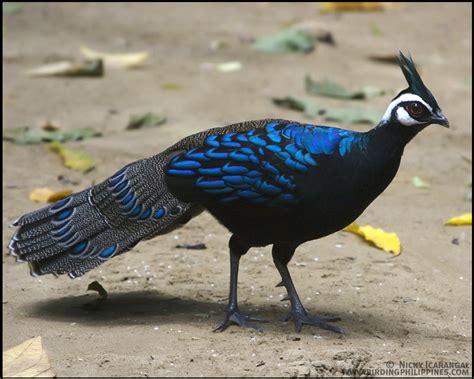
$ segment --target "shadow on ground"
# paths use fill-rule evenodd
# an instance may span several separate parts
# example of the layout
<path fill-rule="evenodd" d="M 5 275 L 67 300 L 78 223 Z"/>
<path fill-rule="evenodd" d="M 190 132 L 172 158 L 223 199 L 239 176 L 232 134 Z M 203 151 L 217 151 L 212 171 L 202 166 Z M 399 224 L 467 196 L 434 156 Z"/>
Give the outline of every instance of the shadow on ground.
<path fill-rule="evenodd" d="M 94 326 L 101 326 L 149 324 L 158 325 L 171 323 L 176 324 L 192 324 L 198 327 L 206 327 L 211 330 L 216 327 L 223 318 L 225 305 L 221 303 L 184 298 L 171 297 L 156 291 L 134 291 L 136 292 L 110 294 L 104 302 L 97 299 L 91 300 L 91 296 L 70 296 L 61 298 L 45 300 L 34 303 L 25 308 L 26 314 L 30 317 L 61 322 L 78 322 Z M 345 328 L 348 334 L 342 338 L 371 338 L 402 337 L 411 334 L 428 336 L 436 333 L 427 326 L 418 325 L 415 320 L 403 321 L 394 316 L 389 318 L 380 316 L 376 309 L 357 313 L 337 312 L 327 309 L 319 308 L 319 314 L 336 314 L 343 320 L 337 324 Z M 258 306 L 258 312 L 253 311 L 255 303 L 240 307 L 243 313 L 254 315 L 269 321 L 262 325 L 264 332 L 271 334 L 294 333 L 293 322 L 281 322 L 286 314 L 281 308 L 275 309 L 278 305 Z M 303 326 L 302 335 L 319 334 L 330 334 L 336 338 L 341 336 L 313 327 Z M 230 328 L 235 330 L 236 326 Z"/>

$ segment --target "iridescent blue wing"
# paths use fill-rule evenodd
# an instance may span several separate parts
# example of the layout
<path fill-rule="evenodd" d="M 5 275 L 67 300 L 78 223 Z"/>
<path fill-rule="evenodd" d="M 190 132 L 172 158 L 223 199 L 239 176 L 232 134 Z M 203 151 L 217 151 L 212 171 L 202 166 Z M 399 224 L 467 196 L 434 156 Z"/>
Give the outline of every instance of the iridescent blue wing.
<path fill-rule="evenodd" d="M 271 121 L 261 128 L 254 128 L 247 131 L 208 135 L 200 147 L 181 152 L 171 159 L 165 170 L 168 188 L 181 200 L 189 202 L 197 202 L 216 201 L 222 203 L 241 202 L 289 207 L 296 205 L 299 200 L 298 177 L 306 175 L 308 171 L 318 166 L 318 156 L 344 156 L 351 148 L 359 133 L 338 129 L 278 121 Z"/>

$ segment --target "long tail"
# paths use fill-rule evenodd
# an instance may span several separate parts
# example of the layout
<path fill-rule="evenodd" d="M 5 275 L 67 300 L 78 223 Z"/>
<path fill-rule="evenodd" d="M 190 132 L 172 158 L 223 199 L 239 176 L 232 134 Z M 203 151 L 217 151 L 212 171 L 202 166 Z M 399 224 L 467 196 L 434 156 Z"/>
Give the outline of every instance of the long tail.
<path fill-rule="evenodd" d="M 163 176 L 163 171 L 167 158 L 163 153 L 153 157 L 135 162 L 126 166 L 105 181 L 46 207 L 25 215 L 21 217 L 12 224 L 18 228 L 9 245 L 10 253 L 17 257 L 17 261 L 29 262 L 31 274 L 35 276 L 50 273 L 58 275 L 67 273 L 72 278 L 80 276 L 116 255 L 128 251 L 140 241 L 168 231 L 186 222 L 196 214 L 197 209 L 191 204 L 182 202 L 176 198 L 167 190 Z"/>

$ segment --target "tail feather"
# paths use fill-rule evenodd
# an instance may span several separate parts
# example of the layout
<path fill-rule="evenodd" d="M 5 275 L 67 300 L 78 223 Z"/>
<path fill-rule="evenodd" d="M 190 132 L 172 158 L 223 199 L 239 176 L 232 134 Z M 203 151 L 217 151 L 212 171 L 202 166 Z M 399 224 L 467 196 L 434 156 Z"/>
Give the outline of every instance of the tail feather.
<path fill-rule="evenodd" d="M 59 275 L 68 273 L 70 277 L 76 277 L 81 275 L 113 257 L 129 250 L 143 239 L 148 239 L 179 224 L 185 219 L 190 219 L 194 206 L 180 201 L 167 190 L 163 176 L 163 170 L 167 160 L 165 155 L 161 154 L 153 157 L 135 162 L 124 167 L 104 182 L 59 201 L 54 204 L 23 216 L 14 222 L 14 226 L 19 226 L 9 245 L 10 253 L 17 257 L 18 261 L 29 261 L 31 274 L 36 276 L 50 273 Z"/>

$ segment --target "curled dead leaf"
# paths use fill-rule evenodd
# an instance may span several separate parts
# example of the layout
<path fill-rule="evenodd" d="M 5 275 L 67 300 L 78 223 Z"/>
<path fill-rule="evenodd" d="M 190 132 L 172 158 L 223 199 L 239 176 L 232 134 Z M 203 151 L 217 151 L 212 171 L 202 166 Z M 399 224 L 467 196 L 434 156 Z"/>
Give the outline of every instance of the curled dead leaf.
<path fill-rule="evenodd" d="M 88 59 L 100 59 L 104 62 L 105 66 L 112 68 L 128 68 L 137 67 L 143 65 L 150 55 L 148 51 L 144 51 L 132 53 L 117 54 L 113 53 L 107 53 L 91 49 L 85 46 L 81 46 L 80 50 L 83 55 Z"/>
<path fill-rule="evenodd" d="M 103 62 L 99 59 L 96 60 L 77 63 L 69 61 L 63 61 L 47 64 L 27 71 L 26 74 L 33 77 L 54 76 L 81 77 L 99 77 L 104 75 Z"/>
<path fill-rule="evenodd" d="M 107 292 L 103 287 L 98 281 L 92 281 L 88 286 L 87 291 L 94 290 L 92 291 L 97 291 L 100 297 L 100 298 L 105 300 L 107 298 L 108 294 Z"/>

